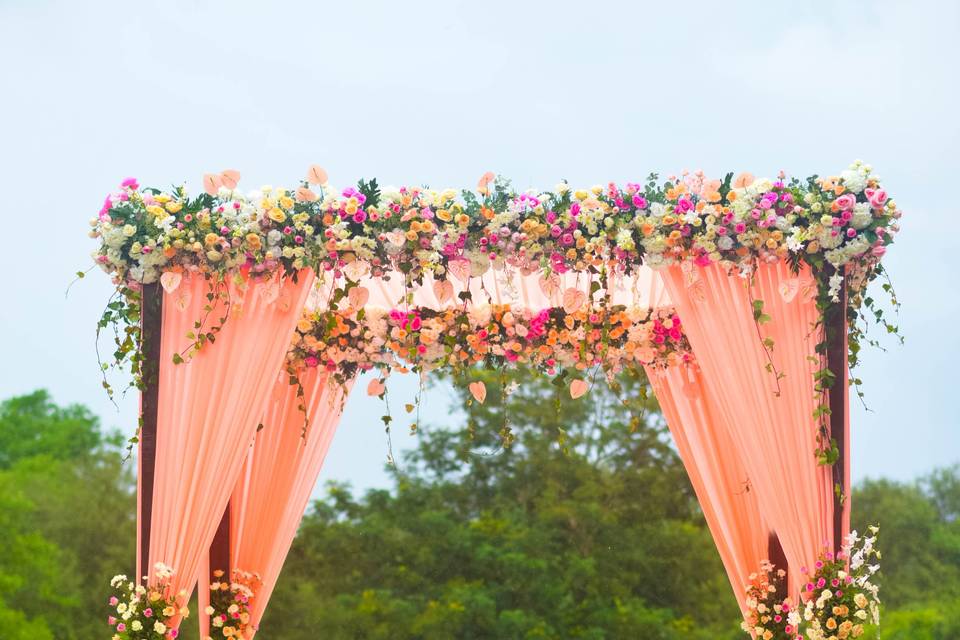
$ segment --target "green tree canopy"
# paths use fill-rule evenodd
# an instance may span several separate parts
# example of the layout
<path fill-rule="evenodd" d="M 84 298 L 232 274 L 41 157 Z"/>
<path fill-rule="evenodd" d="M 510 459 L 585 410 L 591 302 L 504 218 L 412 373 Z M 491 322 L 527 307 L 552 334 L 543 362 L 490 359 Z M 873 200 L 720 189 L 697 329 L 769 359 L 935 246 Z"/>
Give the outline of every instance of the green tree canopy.
<path fill-rule="evenodd" d="M 737 607 L 683 469 L 646 397 L 643 379 L 623 378 L 618 393 L 635 400 L 623 403 L 601 382 L 588 397 L 574 402 L 563 388 L 532 378 L 503 403 L 497 378 L 487 375 L 488 399 L 482 407 L 460 392 L 456 400 L 469 414 L 465 428 L 423 430 L 419 445 L 394 472 L 396 491 L 372 491 L 356 500 L 345 486 L 332 486 L 329 498 L 317 503 L 305 521 L 264 624 L 265 633 L 277 638 L 715 638 L 736 629 Z M 517 439 L 508 449 L 498 447 L 506 419 Z"/>

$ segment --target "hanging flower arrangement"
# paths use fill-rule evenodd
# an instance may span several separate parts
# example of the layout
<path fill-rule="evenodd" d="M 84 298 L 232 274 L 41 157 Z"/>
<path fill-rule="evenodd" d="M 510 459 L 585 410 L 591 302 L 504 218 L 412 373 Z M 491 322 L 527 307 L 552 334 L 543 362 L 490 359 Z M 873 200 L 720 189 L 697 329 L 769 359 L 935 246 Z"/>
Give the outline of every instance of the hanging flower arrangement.
<path fill-rule="evenodd" d="M 672 312 L 620 307 L 585 307 L 569 313 L 562 307 L 547 308 L 536 312 L 522 309 L 513 310 L 509 305 L 487 305 L 479 307 L 438 310 L 423 308 L 385 310 L 366 308 L 362 310 L 308 312 L 298 324 L 289 360 L 294 369 L 322 367 L 344 383 L 361 371 L 376 369 L 388 375 L 394 368 L 419 372 L 447 368 L 457 372 L 481 363 L 494 369 L 525 365 L 552 377 L 567 369 L 578 371 L 598 367 L 613 375 L 625 367 L 649 364 L 663 366 L 674 360 L 690 360 L 692 356 L 678 317 Z"/>

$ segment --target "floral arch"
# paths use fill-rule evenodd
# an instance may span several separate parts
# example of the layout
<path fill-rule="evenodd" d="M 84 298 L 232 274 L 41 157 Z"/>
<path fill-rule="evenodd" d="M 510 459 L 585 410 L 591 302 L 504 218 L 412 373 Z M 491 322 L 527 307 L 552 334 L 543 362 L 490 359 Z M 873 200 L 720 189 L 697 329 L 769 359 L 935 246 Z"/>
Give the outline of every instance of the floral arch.
<path fill-rule="evenodd" d="M 638 183 L 519 192 L 489 172 L 472 191 L 380 187 L 374 179 L 337 191 L 318 165 L 293 189 L 267 187 L 244 194 L 234 170 L 204 176 L 204 192 L 192 197 L 183 186 L 160 192 L 128 179 L 104 203 L 90 234 L 101 242 L 93 258 L 117 287 L 98 326 L 114 330 L 113 366 L 128 367 L 141 394 L 141 426 L 138 432 L 138 581 L 117 576 L 111 631 L 119 638 L 176 637 L 189 594 L 199 582 L 202 636 L 251 638 L 255 634 L 336 428 L 344 400 L 360 372 L 375 372 L 365 392 L 382 398 L 391 371 L 451 370 L 481 404 L 487 388 L 469 375 L 476 368 L 527 367 L 580 398 L 595 381 L 627 369 L 645 371 L 662 408 L 743 613 L 745 630 L 758 637 L 821 637 L 837 628 L 855 636 L 877 615 L 873 534 L 862 540 L 849 532 L 848 364 L 855 366 L 868 317 L 897 332 L 865 292 L 868 282 L 885 276 L 880 260 L 899 229 L 900 212 L 868 165 L 857 162 L 833 178 L 759 180 L 746 173 L 712 181 L 699 172 Z"/>

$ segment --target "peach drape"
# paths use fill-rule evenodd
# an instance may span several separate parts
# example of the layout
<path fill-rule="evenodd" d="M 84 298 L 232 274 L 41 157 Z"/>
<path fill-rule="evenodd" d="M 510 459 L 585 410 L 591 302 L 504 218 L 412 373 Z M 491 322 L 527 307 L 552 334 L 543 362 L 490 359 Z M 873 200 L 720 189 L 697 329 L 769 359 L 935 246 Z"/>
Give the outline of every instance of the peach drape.
<path fill-rule="evenodd" d="M 304 417 L 295 388 L 284 375 L 274 384 L 262 421 L 264 428 L 256 434 L 234 488 L 231 500 L 231 567 L 261 575 L 262 586 L 256 591 L 250 618 L 255 626 L 260 622 L 302 518 L 341 417 L 343 406 L 352 381 L 344 386 L 333 381 L 325 371 L 309 369 L 300 375 L 304 391 L 303 402 L 310 422 L 304 434 Z M 202 587 L 199 591 L 200 637 L 205 639 L 209 632 L 209 617 L 203 612 L 209 602 L 209 590 Z M 200 574 L 201 586 L 208 586 L 210 571 L 208 554 Z"/>
<path fill-rule="evenodd" d="M 756 572 L 768 553 L 768 527 L 761 514 L 756 493 L 753 489 L 745 466 L 730 434 L 723 416 L 695 363 L 676 362 L 665 368 L 646 366 L 646 372 L 697 497 L 742 612 L 746 613 L 745 590 L 750 574 Z"/>
<path fill-rule="evenodd" d="M 187 334 L 196 330 L 193 323 L 207 316 L 207 327 L 224 315 L 227 302 L 208 299 L 209 284 L 203 277 L 185 275 L 176 290 L 164 293 L 163 305 L 155 470 L 149 552 L 150 568 L 160 561 L 174 569 L 173 591 L 193 591 L 201 560 L 210 545 L 255 432 L 267 398 L 279 372 L 313 280 L 312 272 L 302 271 L 296 281 L 278 276 L 268 279 L 225 283 L 229 294 L 229 317 L 214 341 L 183 364 L 173 364 L 173 356 L 190 344 Z M 148 568 L 138 567 L 138 575 L 144 575 Z M 208 316 L 204 307 L 214 305 Z"/>
<path fill-rule="evenodd" d="M 815 326 L 819 315 L 815 306 L 815 283 L 807 268 L 795 276 L 784 262 L 760 265 L 752 281 L 717 264 L 702 267 L 673 265 L 663 273 L 666 288 L 677 309 L 709 390 L 728 426 L 732 440 L 746 468 L 765 520 L 780 539 L 790 570 L 790 593 L 797 593 L 802 567 L 811 566 L 825 546 L 833 545 L 832 523 L 834 503 L 830 468 L 818 466 L 814 455 L 817 429 L 812 415 L 816 405 L 813 374 L 819 361 L 814 349 L 823 330 Z M 774 374 L 766 370 L 768 358 L 761 337 L 775 340 L 770 357 L 783 376 L 777 384 Z M 754 322 L 752 300 L 762 300 L 771 321 L 759 326 Z"/>

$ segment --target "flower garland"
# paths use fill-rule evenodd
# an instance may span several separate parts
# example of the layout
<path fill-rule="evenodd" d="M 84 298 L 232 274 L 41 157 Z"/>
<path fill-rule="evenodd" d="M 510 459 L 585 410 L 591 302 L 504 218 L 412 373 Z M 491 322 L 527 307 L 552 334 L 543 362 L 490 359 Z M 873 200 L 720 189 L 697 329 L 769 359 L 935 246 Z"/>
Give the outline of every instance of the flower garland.
<path fill-rule="evenodd" d="M 250 613 L 251 603 L 256 591 L 262 583 L 259 575 L 234 569 L 229 582 L 221 580 L 225 571 L 219 570 L 214 571 L 215 580 L 209 585 L 210 592 L 210 603 L 204 611 L 209 616 L 213 635 L 207 636 L 205 640 L 213 640 L 213 638 L 247 638 L 258 628 L 251 624 Z"/>
<path fill-rule="evenodd" d="M 179 633 L 177 629 L 170 626 L 170 621 L 175 617 L 188 618 L 189 612 L 186 603 L 189 597 L 183 590 L 174 597 L 168 594 L 174 571 L 160 562 L 155 565 L 154 584 L 150 587 L 128 581 L 126 575 L 117 575 L 110 582 L 116 593 L 108 599 L 112 614 L 108 617 L 108 624 L 115 630 L 112 640 L 154 640 L 162 638 L 177 638 Z"/>
<path fill-rule="evenodd" d="M 760 573 L 752 574 L 747 589 L 747 613 L 741 626 L 743 630 L 760 640 L 843 640 L 860 637 L 865 633 L 867 624 L 880 625 L 880 612 L 879 587 L 872 582 L 873 577 L 879 570 L 879 564 L 870 564 L 871 560 L 880 561 L 881 554 L 875 547 L 879 528 L 871 525 L 870 536 L 861 538 L 855 530 L 849 534 L 841 550 L 835 554 L 825 551 L 817 561 L 812 575 L 805 567 L 801 571 L 808 579 L 801 592 L 801 606 L 796 606 L 790 598 L 779 599 L 784 590 L 785 571 L 776 569 L 768 562 L 762 563 Z"/>
<path fill-rule="evenodd" d="M 514 309 L 509 305 L 485 305 L 476 307 L 443 309 L 413 308 L 408 310 L 367 308 L 342 311 L 307 312 L 298 324 L 288 362 L 294 369 L 322 367 L 344 383 L 359 372 L 377 369 L 387 374 L 398 369 L 422 372 L 448 367 L 457 373 L 481 363 L 494 370 L 523 364 L 552 377 L 567 369 L 582 371 L 597 366 L 612 374 L 621 371 L 625 366 L 651 364 L 664 367 L 668 361 L 693 358 L 678 317 L 671 312 L 613 306 L 586 306 L 570 313 L 561 306 L 539 310 Z"/>
<path fill-rule="evenodd" d="M 404 187 L 381 191 L 375 179 L 338 192 L 328 185 L 325 172 L 315 166 L 295 191 L 267 186 L 244 195 L 236 189 L 240 174 L 234 171 L 205 177 L 206 193 L 192 199 L 182 185 L 167 193 L 142 188 L 132 177 L 122 182 L 119 190 L 108 197 L 94 221 L 92 235 L 102 242 L 93 259 L 118 282 L 134 286 L 158 281 L 163 272 L 175 266 L 223 275 L 241 271 L 268 273 L 280 268 L 291 274 L 305 267 L 337 272 L 356 259 L 370 263 L 374 276 L 396 269 L 418 284 L 426 272 L 442 278 L 465 261 L 473 271 L 510 264 L 544 272 L 599 271 L 604 267 L 628 274 L 643 263 L 654 268 L 690 258 L 699 264 L 728 261 L 750 270 L 756 262 L 786 259 L 816 267 L 854 265 L 862 270 L 874 267 L 897 231 L 900 213 L 868 166 L 858 162 L 835 178 L 756 180 L 748 174 L 708 181 L 701 172 L 670 178 L 661 186 L 653 173 L 646 184 L 631 183 L 572 190 L 563 182 L 552 191 L 516 193 L 507 182 L 487 173 L 475 192 Z M 829 287 L 834 296 L 840 289 L 836 278 Z"/>
<path fill-rule="evenodd" d="M 879 262 L 899 230 L 900 211 L 869 166 L 858 161 L 836 176 L 823 178 L 759 180 L 747 173 L 710 180 L 701 172 L 670 176 L 662 184 L 654 173 L 643 183 L 610 184 L 575 190 L 563 182 L 550 191 L 518 192 L 492 173 L 484 174 L 474 191 L 437 190 L 417 187 L 381 188 L 375 179 L 339 191 L 330 186 L 324 169 L 314 165 L 294 190 L 268 186 L 245 194 L 238 190 L 239 172 L 228 170 L 204 177 L 204 193 L 192 198 L 183 185 L 166 192 L 141 188 L 136 179 L 127 179 L 107 198 L 93 223 L 92 236 L 100 240 L 94 262 L 112 276 L 117 288 L 97 328 L 115 327 L 114 367 L 129 364 L 134 385 L 142 387 L 141 287 L 179 271 L 199 272 L 211 280 L 211 300 L 223 296 L 227 279 L 268 276 L 279 271 L 293 278 L 300 269 L 312 268 L 320 279 L 335 278 L 334 303 L 345 297 L 363 269 L 374 277 L 400 273 L 408 290 L 421 285 L 428 274 L 438 280 L 479 276 L 491 268 L 549 275 L 574 271 L 598 277 L 597 291 L 608 289 L 608 278 L 632 274 L 643 264 L 656 269 L 676 263 L 727 264 L 749 277 L 762 262 L 787 261 L 796 272 L 806 264 L 816 280 L 821 321 L 840 312 L 849 324 L 850 365 L 856 365 L 868 312 L 892 334 L 898 330 L 863 292 L 868 282 L 884 274 Z M 825 393 L 837 377 L 823 359 L 815 380 L 820 463 L 833 464 L 839 452 L 830 438 Z M 186 337 L 189 347 L 175 357 L 178 362 L 212 341 L 227 316 Z M 753 313 L 758 325 L 769 319 L 756 299 Z M 849 294 L 847 309 L 838 309 L 839 294 L 845 286 Z M 884 285 L 896 309 L 897 301 L 888 283 Z M 827 330 L 817 352 L 826 352 Z M 764 349 L 773 350 L 772 340 L 764 339 Z"/>

